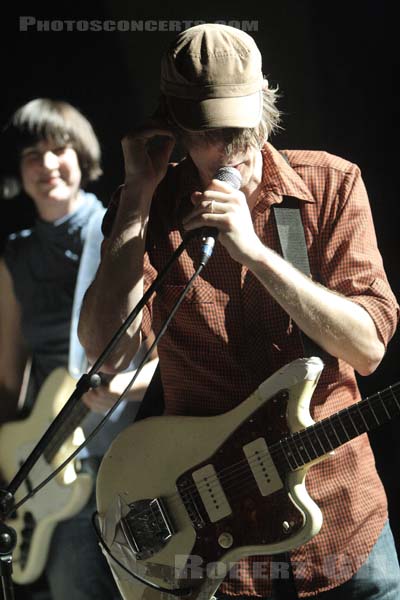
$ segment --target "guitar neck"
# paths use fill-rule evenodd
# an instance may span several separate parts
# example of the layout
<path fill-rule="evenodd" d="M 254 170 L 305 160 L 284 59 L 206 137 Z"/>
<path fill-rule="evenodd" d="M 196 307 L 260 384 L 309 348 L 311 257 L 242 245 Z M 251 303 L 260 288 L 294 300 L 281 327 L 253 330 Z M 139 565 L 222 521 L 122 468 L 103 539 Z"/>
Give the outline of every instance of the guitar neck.
<path fill-rule="evenodd" d="M 372 430 L 400 415 L 400 382 L 393 385 L 324 419 L 303 430 L 299 431 L 288 436 L 276 444 L 283 456 L 284 461 L 288 464 L 291 470 L 295 470 L 328 453 L 362 434 Z"/>
<path fill-rule="evenodd" d="M 82 422 L 91 410 L 80 400 L 74 407 L 73 409 L 61 425 L 44 453 L 45 459 L 50 463 L 61 447 L 73 434 L 76 429 Z M 99 373 L 101 380 L 101 385 L 108 385 L 110 381 L 114 378 L 114 375 Z"/>
<path fill-rule="evenodd" d="M 65 442 L 74 432 L 90 411 L 88 407 L 80 401 L 74 408 L 72 412 L 60 427 L 47 447 L 44 453 L 44 457 L 48 463 L 51 461 Z"/>

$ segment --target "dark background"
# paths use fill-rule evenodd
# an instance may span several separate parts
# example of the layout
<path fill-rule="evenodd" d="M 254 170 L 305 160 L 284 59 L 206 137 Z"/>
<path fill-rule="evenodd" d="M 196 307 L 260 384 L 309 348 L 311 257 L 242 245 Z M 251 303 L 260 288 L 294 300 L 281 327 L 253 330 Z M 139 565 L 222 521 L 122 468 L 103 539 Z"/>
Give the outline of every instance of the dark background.
<path fill-rule="evenodd" d="M 369 194 L 380 247 L 393 290 L 400 298 L 400 286 L 398 273 L 399 239 L 398 227 L 399 209 L 397 174 L 400 166 L 397 149 L 399 96 L 394 89 L 399 73 L 398 35 L 393 3 L 383 0 L 321 2 L 317 0 L 284 0 L 242 4 L 204 2 L 193 4 L 177 1 L 172 8 L 149 1 L 135 3 L 120 0 L 96 2 L 95 8 L 86 3 L 76 4 L 60 2 L 50 12 L 31 5 L 15 4 L 9 8 L 15 13 L 1 19 L 2 92 L 0 102 L 0 119 L 2 124 L 18 106 L 37 96 L 65 99 L 79 108 L 92 122 L 102 144 L 104 177 L 92 187 L 106 205 L 112 191 L 123 178 L 120 138 L 128 129 L 154 110 L 157 103 L 160 56 L 176 33 L 159 31 L 119 33 L 115 32 L 19 32 L 19 15 L 32 15 L 39 19 L 76 19 L 193 20 L 258 20 L 258 30 L 252 33 L 264 57 L 264 72 L 273 85 L 278 84 L 282 94 L 280 107 L 284 114 L 284 131 L 271 141 L 279 148 L 323 149 L 346 158 L 360 165 Z M 371 435 L 378 466 L 389 497 L 392 526 L 400 543 L 398 478 L 400 458 L 398 422 L 394 422 Z M 400 337 L 398 333 L 391 343 L 384 361 L 373 375 L 359 380 L 363 396 L 372 393 L 400 379 L 397 357 L 400 349 Z M 28 225 L 33 215 L 27 202 L 20 198 L 3 203 L 1 226 L 1 242 L 6 233 Z"/>

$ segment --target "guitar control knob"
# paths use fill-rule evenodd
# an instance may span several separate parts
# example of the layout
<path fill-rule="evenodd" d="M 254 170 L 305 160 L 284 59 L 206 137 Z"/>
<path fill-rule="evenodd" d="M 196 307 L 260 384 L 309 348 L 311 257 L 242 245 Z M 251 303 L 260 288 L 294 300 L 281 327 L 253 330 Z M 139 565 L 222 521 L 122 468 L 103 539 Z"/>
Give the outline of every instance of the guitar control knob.
<path fill-rule="evenodd" d="M 30 512 L 26 512 L 23 517 L 25 526 L 28 527 L 34 528 L 34 527 L 36 523 L 35 519 L 32 513 Z"/>
<path fill-rule="evenodd" d="M 218 541 L 219 545 L 223 548 L 229 548 L 232 546 L 233 542 L 233 537 L 230 533 L 226 532 L 224 532 L 218 537 Z"/>

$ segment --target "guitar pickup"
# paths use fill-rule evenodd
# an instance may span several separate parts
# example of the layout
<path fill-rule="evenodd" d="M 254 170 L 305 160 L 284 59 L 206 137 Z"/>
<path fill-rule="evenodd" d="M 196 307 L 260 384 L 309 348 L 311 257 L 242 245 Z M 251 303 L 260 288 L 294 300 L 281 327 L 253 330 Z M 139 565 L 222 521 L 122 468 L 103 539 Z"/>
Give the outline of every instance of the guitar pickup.
<path fill-rule="evenodd" d="M 208 464 L 193 472 L 192 476 L 205 509 L 209 518 L 212 523 L 216 522 L 232 514 L 232 510 L 216 471 L 212 464 Z"/>
<path fill-rule="evenodd" d="M 283 483 L 276 467 L 270 454 L 268 447 L 264 438 L 259 438 L 243 446 L 243 451 L 245 455 L 252 473 L 262 496 L 267 496 L 283 488 Z"/>
<path fill-rule="evenodd" d="M 161 498 L 139 500 L 128 505 L 130 509 L 126 516 L 121 519 L 120 524 L 126 540 L 135 557 L 140 560 L 146 559 L 162 549 L 175 532 L 164 503 Z"/>

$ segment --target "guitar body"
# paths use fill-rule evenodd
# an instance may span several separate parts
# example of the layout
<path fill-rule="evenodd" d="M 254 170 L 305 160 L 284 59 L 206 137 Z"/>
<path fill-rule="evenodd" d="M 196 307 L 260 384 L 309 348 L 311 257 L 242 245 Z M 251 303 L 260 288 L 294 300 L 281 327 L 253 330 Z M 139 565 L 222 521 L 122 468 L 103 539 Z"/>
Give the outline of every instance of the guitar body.
<path fill-rule="evenodd" d="M 17 545 L 13 554 L 13 580 L 19 584 L 29 584 L 40 576 L 45 566 L 52 534 L 57 523 L 78 513 L 85 505 L 93 488 L 93 480 L 89 474 L 76 474 L 74 462 L 70 462 L 62 472 L 33 497 L 28 500 L 7 523 L 17 531 Z M 51 373 L 42 386 L 30 416 L 26 419 L 6 424 L 0 428 L 0 466 L 1 476 L 6 482 L 11 480 L 35 446 L 37 442 L 62 408 L 75 388 L 76 382 L 64 368 L 58 368 Z M 83 433 L 77 429 L 75 434 L 62 445 L 49 464 L 42 456 L 32 471 L 29 480 L 22 485 L 15 495 L 16 503 L 47 476 L 73 452 L 82 440 Z"/>
<path fill-rule="evenodd" d="M 263 383 L 249 398 L 226 414 L 210 417 L 181 417 L 167 416 L 151 418 L 133 424 L 118 436 L 103 459 L 97 479 L 97 498 L 100 526 L 104 540 L 111 552 L 127 569 L 166 589 L 193 587 L 190 598 L 210 599 L 235 562 L 248 555 L 280 553 L 302 545 L 319 532 L 323 515 L 307 493 L 304 481 L 308 466 L 293 472 L 271 455 L 267 449 L 290 432 L 297 431 L 313 423 L 309 413 L 309 403 L 323 366 L 318 358 L 296 360 L 283 368 Z M 106 555 L 124 600 L 159 598 L 161 593 L 137 581 Z M 172 595 L 164 591 L 163 596 L 172 599 Z"/>

